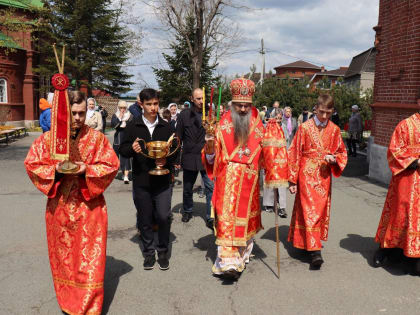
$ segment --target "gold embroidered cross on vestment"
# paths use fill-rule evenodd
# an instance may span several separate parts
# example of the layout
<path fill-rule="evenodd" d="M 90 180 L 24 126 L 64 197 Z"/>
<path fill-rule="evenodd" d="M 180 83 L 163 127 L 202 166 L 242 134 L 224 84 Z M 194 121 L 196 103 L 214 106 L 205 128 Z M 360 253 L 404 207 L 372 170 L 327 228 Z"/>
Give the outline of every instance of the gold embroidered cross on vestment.
<path fill-rule="evenodd" d="M 228 120 L 225 120 L 221 127 L 221 128 L 224 132 L 225 130 L 227 134 L 230 134 L 232 130 L 233 126 L 233 124 L 232 123 L 227 121 Z"/>
<path fill-rule="evenodd" d="M 249 148 L 245 147 L 247 148 L 241 148 L 238 152 L 239 159 L 242 159 L 243 155 L 248 156 L 246 157 L 250 156 L 251 152 Z"/>

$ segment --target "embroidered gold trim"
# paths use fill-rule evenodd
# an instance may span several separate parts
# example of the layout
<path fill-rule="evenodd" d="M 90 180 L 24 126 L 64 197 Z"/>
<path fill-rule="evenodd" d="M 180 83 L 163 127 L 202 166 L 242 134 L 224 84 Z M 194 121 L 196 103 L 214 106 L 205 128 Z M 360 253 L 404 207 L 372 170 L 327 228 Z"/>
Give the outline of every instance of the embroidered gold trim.
<path fill-rule="evenodd" d="M 97 283 L 78 283 L 74 281 L 61 279 L 60 278 L 54 277 L 53 280 L 58 283 L 60 284 L 72 286 L 77 288 L 88 289 L 98 289 L 103 288 L 103 282 Z"/>

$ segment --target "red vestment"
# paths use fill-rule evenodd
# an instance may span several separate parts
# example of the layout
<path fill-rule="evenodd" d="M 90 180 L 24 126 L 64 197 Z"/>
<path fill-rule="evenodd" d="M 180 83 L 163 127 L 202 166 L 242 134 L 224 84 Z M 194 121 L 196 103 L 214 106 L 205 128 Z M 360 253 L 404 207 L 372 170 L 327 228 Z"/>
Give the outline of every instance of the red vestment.
<path fill-rule="evenodd" d="M 410 257 L 420 258 L 420 179 L 419 168 L 415 169 L 408 168 L 412 163 L 420 158 L 420 114 L 416 113 L 398 124 L 391 138 L 387 154 L 389 166 L 392 172 L 392 176 L 382 214 L 376 235 L 375 241 L 379 243 L 382 248 L 402 248 L 405 256 Z"/>
<path fill-rule="evenodd" d="M 288 237 L 288 241 L 293 243 L 294 247 L 311 251 L 318 250 L 322 248 L 321 240 L 327 241 L 330 215 L 331 197 L 331 173 L 336 177 L 340 176 L 346 165 L 347 161 L 347 154 L 345 146 L 342 139 L 340 129 L 332 122 L 328 121 L 327 126 L 319 131 L 314 119 L 310 119 L 299 127 L 288 152 L 289 166 L 289 181 L 297 185 L 297 192 Z M 334 155 L 336 159 L 337 163 L 332 165 L 327 163 L 324 159 L 326 155 Z"/>
<path fill-rule="evenodd" d="M 30 178 L 36 187 L 48 197 L 46 212 L 46 228 L 50 263 L 57 299 L 62 310 L 70 314 L 101 314 L 104 292 L 103 286 L 106 256 L 107 226 L 107 211 L 103 193 L 115 177 L 119 167 L 119 161 L 106 137 L 101 133 L 92 129 L 87 126 L 83 126 L 76 139 L 70 141 L 70 160 L 74 162 L 82 161 L 86 164 L 86 175 L 57 175 L 55 168 L 58 161 L 50 159 L 50 132 L 45 133 L 35 140 L 31 147 L 25 160 L 25 167 Z"/>
<path fill-rule="evenodd" d="M 252 108 L 248 141 L 245 146 L 239 146 L 234 139 L 234 129 L 230 112 L 226 113 L 222 118 L 217 128 L 215 143 L 215 157 L 214 164 L 209 164 L 203 152 L 203 162 L 210 178 L 215 180 L 212 202 L 212 210 L 215 215 L 216 244 L 220 246 L 219 254 L 220 258 L 238 258 L 242 255 L 239 247 L 249 247 L 248 241 L 262 228 L 261 221 L 259 175 L 260 167 L 264 159 L 270 160 L 270 167 L 267 171 L 267 177 L 273 185 L 287 184 L 287 158 L 286 145 L 282 131 L 278 124 L 272 124 L 271 134 L 277 134 L 279 138 L 268 138 L 256 109 Z M 242 271 L 244 266 L 241 262 L 238 271 Z M 225 270 L 216 270 L 220 272 Z"/>

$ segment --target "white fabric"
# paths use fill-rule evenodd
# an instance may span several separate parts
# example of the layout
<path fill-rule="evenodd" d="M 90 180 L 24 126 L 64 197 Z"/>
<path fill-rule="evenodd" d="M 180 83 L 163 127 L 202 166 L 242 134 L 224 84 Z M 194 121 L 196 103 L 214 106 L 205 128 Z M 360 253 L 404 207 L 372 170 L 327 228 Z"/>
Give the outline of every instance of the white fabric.
<path fill-rule="evenodd" d="M 212 269 L 213 273 L 219 275 L 228 270 L 235 270 L 241 273 L 245 268 L 245 264 L 249 263 L 251 253 L 253 248 L 254 241 L 255 240 L 251 239 L 247 242 L 247 246 L 238 247 L 239 251 L 239 257 L 220 258 L 222 249 L 221 246 L 218 246 L 218 250 L 217 257 Z"/>
<path fill-rule="evenodd" d="M 323 123 L 318 119 L 316 115 L 314 117 L 315 123 L 317 127 L 321 126 L 322 127 L 326 127 L 326 126 L 328 122 L 328 120 L 327 120 Z"/>
<path fill-rule="evenodd" d="M 151 137 L 153 134 L 153 132 L 155 128 L 158 123 L 158 118 L 156 118 L 155 122 L 151 123 L 143 114 L 142 116 L 143 120 L 150 133 Z"/>
<path fill-rule="evenodd" d="M 120 119 L 121 114 L 120 110 L 118 107 L 116 114 L 117 118 L 123 123 L 121 123 L 120 128 L 124 128 L 126 127 L 126 123 L 130 117 L 131 116 L 129 111 L 126 110 L 121 120 L 121 117 Z"/>
<path fill-rule="evenodd" d="M 95 110 L 88 109 L 87 112 L 86 117 L 87 115 L 87 119 L 93 118 L 91 117 L 95 114 Z"/>

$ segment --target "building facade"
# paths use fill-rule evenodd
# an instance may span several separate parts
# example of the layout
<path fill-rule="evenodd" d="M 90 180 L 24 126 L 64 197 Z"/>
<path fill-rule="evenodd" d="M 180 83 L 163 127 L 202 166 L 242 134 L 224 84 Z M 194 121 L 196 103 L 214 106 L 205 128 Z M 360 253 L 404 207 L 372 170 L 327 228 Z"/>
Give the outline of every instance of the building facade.
<path fill-rule="evenodd" d="M 4 27 L 0 26 L 0 111 L 2 118 L 7 124 L 32 126 L 38 120 L 39 114 L 38 104 L 39 100 L 37 91 L 38 83 L 37 76 L 33 71 L 33 67 L 37 57 L 31 35 L 28 31 L 17 31 L 11 32 Z M 0 0 L 0 9 L 12 8 L 17 21 L 28 21 L 29 24 L 35 17 L 33 13 L 30 9 L 33 6 L 38 7 L 42 7 L 42 2 L 38 0 L 26 1 Z"/>
<path fill-rule="evenodd" d="M 388 166 L 386 153 L 392 133 L 399 122 L 420 110 L 420 0 L 403 0 L 399 1 L 391 0 L 380 0 L 379 18 L 378 25 L 374 28 L 376 32 L 375 46 L 377 50 L 374 89 L 374 94 L 372 135 L 369 141 L 369 149 L 368 156 L 370 164 L 369 169 L 369 177 L 384 183 L 390 183 L 391 173 Z"/>
<path fill-rule="evenodd" d="M 369 49 L 352 58 L 352 60 L 345 74 L 344 79 L 345 83 L 350 86 L 357 88 L 360 88 L 362 92 L 369 88 L 373 88 L 374 84 L 375 70 L 376 55 L 377 51 L 375 47 Z"/>

